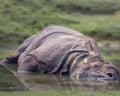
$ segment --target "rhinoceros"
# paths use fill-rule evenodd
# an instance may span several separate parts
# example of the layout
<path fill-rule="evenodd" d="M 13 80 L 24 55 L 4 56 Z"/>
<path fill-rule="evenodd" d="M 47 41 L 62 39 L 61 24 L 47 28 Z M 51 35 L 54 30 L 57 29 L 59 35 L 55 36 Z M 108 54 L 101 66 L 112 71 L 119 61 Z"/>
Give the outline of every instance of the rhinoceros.
<path fill-rule="evenodd" d="M 4 65 L 5 64 L 14 63 L 18 64 L 18 65 L 17 69 L 19 73 L 39 72 L 43 73 L 54 74 L 67 75 L 73 78 L 79 79 L 82 78 L 92 78 L 106 80 L 116 80 L 118 79 L 118 75 L 119 73 L 115 65 L 105 61 L 101 56 L 99 49 L 96 43 L 92 38 L 85 36 L 79 32 L 76 31 L 62 26 L 55 25 L 51 25 L 42 29 L 41 31 L 34 35 L 28 38 L 15 50 L 13 54 L 0 62 L 0 63 Z"/>

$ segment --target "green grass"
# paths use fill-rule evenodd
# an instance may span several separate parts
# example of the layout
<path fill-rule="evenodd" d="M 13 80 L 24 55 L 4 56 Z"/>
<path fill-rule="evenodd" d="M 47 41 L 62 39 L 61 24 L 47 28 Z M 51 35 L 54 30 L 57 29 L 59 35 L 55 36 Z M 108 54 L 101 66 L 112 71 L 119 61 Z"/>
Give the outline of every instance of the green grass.
<path fill-rule="evenodd" d="M 66 11 L 70 13 L 70 12 L 74 11 L 75 13 L 78 12 L 85 14 L 112 14 L 118 10 L 120 9 L 120 5 L 119 7 L 120 1 L 118 0 L 114 0 L 116 1 L 110 0 L 73 0 L 75 1 L 71 0 L 50 0 L 55 2 L 53 3 L 59 8 L 64 11 Z"/>
<path fill-rule="evenodd" d="M 116 1 L 110 0 L 0 0 L 0 44 L 8 42 L 11 43 L 15 42 L 20 43 L 26 38 L 36 33 L 44 27 L 45 25 L 54 24 L 65 26 L 79 31 L 86 35 L 88 35 L 94 37 L 94 38 L 99 40 L 103 39 L 112 40 L 120 40 L 120 14 L 119 16 L 120 8 L 120 0 L 114 0 Z"/>
<path fill-rule="evenodd" d="M 42 29 L 45 25 L 54 24 L 65 26 L 76 30 L 81 32 L 86 35 L 90 36 L 96 39 L 97 40 L 106 40 L 110 41 L 115 40 L 117 41 L 120 40 L 120 0 L 70 0 L 0 0 L 0 50 L 0 58 L 4 58 L 12 53 L 12 51 L 9 46 L 16 46 L 16 44 L 20 44 L 26 38 L 36 33 Z M 114 58 L 116 58 L 116 55 L 111 55 L 111 57 L 110 57 L 106 55 L 105 58 L 109 59 Z M 119 57 L 118 54 L 117 57 Z"/>
<path fill-rule="evenodd" d="M 43 92 L 33 91 L 30 91 L 26 92 L 0 92 L 0 96 L 119 96 L 120 95 L 120 91 L 105 92 L 87 92 L 73 91 L 47 91 Z"/>
<path fill-rule="evenodd" d="M 90 36 L 96 39 L 97 40 L 106 40 L 111 41 L 115 40 L 116 41 L 120 40 L 120 0 L 69 0 L 0 0 L 0 51 L 0 59 L 2 59 L 10 55 L 16 47 L 13 47 L 21 43 L 26 38 L 36 33 L 41 30 L 44 26 L 51 24 L 55 24 L 65 26 L 76 30 L 81 32 L 86 35 Z M 106 59 L 109 60 L 119 60 L 119 51 L 117 51 L 117 54 L 113 54 L 107 55 L 109 54 L 103 54 Z M 106 51 L 109 49 L 106 49 L 102 51 Z"/>
<path fill-rule="evenodd" d="M 103 54 L 102 54 L 106 60 L 111 61 L 120 61 L 120 52 L 119 54 L 120 50 L 116 50 L 105 48 L 102 49 Z"/>
<path fill-rule="evenodd" d="M 0 45 L 0 60 L 5 58 L 11 55 L 15 49 L 19 46 L 18 44 L 13 42 L 13 43 L 10 44 L 9 42 L 4 44 L 2 42 Z"/>

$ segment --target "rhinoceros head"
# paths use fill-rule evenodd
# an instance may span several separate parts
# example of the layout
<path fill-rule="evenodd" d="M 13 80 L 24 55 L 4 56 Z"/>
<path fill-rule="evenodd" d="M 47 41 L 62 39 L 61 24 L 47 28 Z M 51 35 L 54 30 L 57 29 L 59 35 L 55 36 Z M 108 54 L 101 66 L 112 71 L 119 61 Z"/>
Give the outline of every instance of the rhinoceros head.
<path fill-rule="evenodd" d="M 105 62 L 102 57 L 98 54 L 97 54 L 94 52 L 88 52 L 86 53 L 76 57 L 72 65 L 71 64 L 70 74 L 72 78 L 73 78 L 73 77 L 78 79 L 83 78 L 95 79 L 96 81 L 96 79 L 99 80 L 118 80 L 118 75 L 119 73 L 116 67 L 111 63 Z"/>

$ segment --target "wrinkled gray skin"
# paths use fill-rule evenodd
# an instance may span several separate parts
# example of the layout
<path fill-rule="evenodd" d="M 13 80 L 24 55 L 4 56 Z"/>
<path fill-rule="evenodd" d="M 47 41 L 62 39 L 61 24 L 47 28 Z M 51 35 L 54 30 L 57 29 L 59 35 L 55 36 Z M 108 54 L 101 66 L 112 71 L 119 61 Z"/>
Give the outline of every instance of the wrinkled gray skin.
<path fill-rule="evenodd" d="M 5 59 L 0 62 L 1 64 L 14 63 L 18 62 L 18 72 L 21 73 L 38 72 L 55 74 L 70 75 L 70 77 L 78 79 L 81 78 L 90 78 L 106 80 L 117 80 L 118 78 L 118 71 L 115 66 L 109 63 L 104 61 L 104 60 L 100 55 L 99 49 L 98 49 L 97 45 L 94 40 L 88 37 L 87 37 L 80 33 L 71 29 L 66 28 L 61 26 L 53 25 L 54 26 L 50 26 L 46 27 L 40 32 L 25 40 L 15 51 L 12 55 Z"/>

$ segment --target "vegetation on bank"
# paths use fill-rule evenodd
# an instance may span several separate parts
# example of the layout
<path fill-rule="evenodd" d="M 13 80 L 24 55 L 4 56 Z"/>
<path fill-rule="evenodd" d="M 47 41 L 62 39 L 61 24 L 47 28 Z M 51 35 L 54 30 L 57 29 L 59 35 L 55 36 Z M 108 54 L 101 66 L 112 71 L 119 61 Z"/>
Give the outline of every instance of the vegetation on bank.
<path fill-rule="evenodd" d="M 94 37 L 99 40 L 103 39 L 114 40 L 119 40 L 120 38 L 120 0 L 71 0 L 0 0 L 0 47 L 2 43 L 11 43 L 15 42 L 20 43 L 26 38 L 31 35 L 36 33 L 43 28 L 43 26 L 51 24 L 56 24 L 68 27 L 79 31 L 86 35 L 88 35 Z"/>
<path fill-rule="evenodd" d="M 25 39 L 41 30 L 44 26 L 51 24 L 55 24 L 65 26 L 76 30 L 81 32 L 86 35 L 90 36 L 96 39 L 97 40 L 107 40 L 111 41 L 112 40 L 119 41 L 120 39 L 120 0 L 0 0 L 0 51 L 0 59 L 2 59 L 8 56 L 12 53 L 14 49 L 16 49 L 19 44 Z M 103 54 L 107 60 L 117 59 L 118 61 L 120 55 L 118 50 L 114 55 L 114 53 L 110 55 L 106 54 Z M 111 53 L 111 51 L 105 48 L 105 52 L 106 50 L 110 51 L 107 53 Z"/>
<path fill-rule="evenodd" d="M 56 24 L 72 28 L 81 32 L 86 35 L 88 35 L 96 39 L 100 40 L 104 39 L 104 40 L 108 39 L 109 40 L 120 40 L 120 0 L 0 0 L 0 51 L 0 58 L 4 58 L 8 55 L 12 53 L 12 51 L 8 51 L 14 49 L 15 49 L 17 45 L 15 44 L 19 43 L 19 44 L 26 38 L 36 33 L 40 30 L 46 25 L 52 24 Z M 106 58 L 108 58 L 107 55 Z"/>
<path fill-rule="evenodd" d="M 0 96 L 97 96 L 95 95 L 100 96 L 119 96 L 120 92 L 120 91 L 105 92 L 87 92 L 73 91 L 47 91 L 43 92 L 33 91 L 21 92 L 23 91 L 19 92 L 0 92 Z"/>

